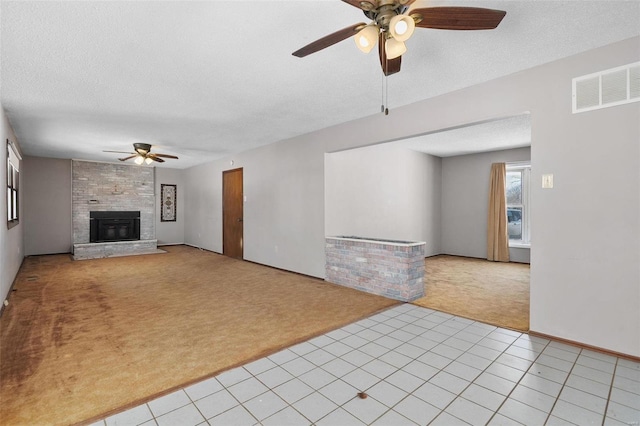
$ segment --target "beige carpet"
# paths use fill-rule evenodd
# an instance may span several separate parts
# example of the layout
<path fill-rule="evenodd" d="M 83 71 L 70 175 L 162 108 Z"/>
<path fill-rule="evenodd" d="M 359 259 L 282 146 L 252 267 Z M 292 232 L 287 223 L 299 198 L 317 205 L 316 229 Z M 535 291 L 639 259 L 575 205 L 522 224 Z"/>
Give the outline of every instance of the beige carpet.
<path fill-rule="evenodd" d="M 486 260 L 444 255 L 427 258 L 425 262 L 425 297 L 412 302 L 418 305 L 475 320 L 520 331 L 529 331 L 529 292 L 530 268 L 528 264 L 491 262 Z"/>
<path fill-rule="evenodd" d="M 236 260 L 185 246 L 166 247 L 169 253 L 93 260 L 71 261 L 69 255 L 42 256 L 25 259 L 8 306 L 0 320 L 0 425 L 71 424 L 95 419 L 143 402 L 174 389 L 339 327 L 394 305 L 395 301 L 326 283 L 320 280 Z"/>

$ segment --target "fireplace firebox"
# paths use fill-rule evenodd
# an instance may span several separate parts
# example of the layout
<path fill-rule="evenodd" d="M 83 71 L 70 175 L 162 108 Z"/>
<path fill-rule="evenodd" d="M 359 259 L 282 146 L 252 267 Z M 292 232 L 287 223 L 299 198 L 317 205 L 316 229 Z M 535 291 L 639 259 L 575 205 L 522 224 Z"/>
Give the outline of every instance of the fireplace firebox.
<path fill-rule="evenodd" d="M 104 242 L 125 241 L 140 240 L 140 211 L 90 211 L 90 243 Z"/>

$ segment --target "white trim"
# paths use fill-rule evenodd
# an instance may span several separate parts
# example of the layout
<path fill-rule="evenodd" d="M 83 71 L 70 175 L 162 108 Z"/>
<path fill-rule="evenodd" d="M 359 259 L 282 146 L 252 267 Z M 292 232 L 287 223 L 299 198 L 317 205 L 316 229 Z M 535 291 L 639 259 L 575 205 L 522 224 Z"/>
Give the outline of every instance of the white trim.
<path fill-rule="evenodd" d="M 510 162 L 506 163 L 506 169 L 509 170 L 515 170 L 519 169 L 530 168 L 531 166 L 531 162 L 529 161 L 518 161 L 516 162 Z"/>
<path fill-rule="evenodd" d="M 19 171 L 20 162 L 22 158 L 17 147 L 11 140 L 7 139 L 8 143 L 7 144 L 7 150 L 8 160 L 14 168 L 18 171 Z"/>

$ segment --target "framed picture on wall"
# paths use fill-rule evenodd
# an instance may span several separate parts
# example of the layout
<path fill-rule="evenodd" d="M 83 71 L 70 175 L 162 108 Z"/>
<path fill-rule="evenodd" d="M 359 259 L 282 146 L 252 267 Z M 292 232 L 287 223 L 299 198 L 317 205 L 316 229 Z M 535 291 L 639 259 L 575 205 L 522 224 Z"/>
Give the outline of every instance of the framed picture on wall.
<path fill-rule="evenodd" d="M 177 189 L 177 185 L 173 184 L 161 184 L 161 222 L 175 222 L 176 220 Z"/>

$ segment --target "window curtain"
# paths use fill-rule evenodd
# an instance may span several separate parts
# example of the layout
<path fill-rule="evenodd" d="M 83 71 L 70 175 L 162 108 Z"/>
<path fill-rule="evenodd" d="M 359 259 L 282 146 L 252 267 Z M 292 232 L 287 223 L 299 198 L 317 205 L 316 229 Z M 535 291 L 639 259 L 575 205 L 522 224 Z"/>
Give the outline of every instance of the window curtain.
<path fill-rule="evenodd" d="M 487 259 L 491 261 L 509 262 L 509 245 L 506 208 L 506 163 L 494 163 L 491 168 L 490 183 L 490 191 L 488 215 L 487 240 Z"/>

